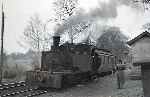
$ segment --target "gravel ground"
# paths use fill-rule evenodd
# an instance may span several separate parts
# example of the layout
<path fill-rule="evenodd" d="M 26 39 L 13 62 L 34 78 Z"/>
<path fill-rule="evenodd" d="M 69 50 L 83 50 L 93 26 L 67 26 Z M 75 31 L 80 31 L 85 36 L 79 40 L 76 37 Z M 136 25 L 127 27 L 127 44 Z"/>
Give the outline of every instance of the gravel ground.
<path fill-rule="evenodd" d="M 126 74 L 126 82 L 123 89 L 117 89 L 117 84 L 116 75 L 112 75 L 101 78 L 100 77 L 97 81 L 90 83 L 86 84 L 78 85 L 74 87 L 60 91 L 50 92 L 44 95 L 38 96 L 41 97 L 142 97 L 143 94 L 142 89 L 142 85 L 140 80 L 129 80 L 127 76 L 128 74 L 127 72 Z"/>

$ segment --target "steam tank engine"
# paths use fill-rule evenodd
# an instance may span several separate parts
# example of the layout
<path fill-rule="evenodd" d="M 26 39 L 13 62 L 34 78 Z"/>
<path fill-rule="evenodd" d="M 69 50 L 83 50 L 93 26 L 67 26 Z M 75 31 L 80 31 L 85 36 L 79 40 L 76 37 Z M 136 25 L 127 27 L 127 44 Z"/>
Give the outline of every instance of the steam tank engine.
<path fill-rule="evenodd" d="M 44 51 L 42 52 L 41 63 L 41 69 L 38 71 L 28 71 L 27 73 L 26 82 L 32 85 L 37 85 L 41 87 L 45 87 L 60 88 L 68 86 L 79 83 L 83 81 L 86 81 L 91 80 L 92 77 L 101 72 L 103 72 L 103 70 L 99 68 L 105 67 L 104 66 L 104 64 L 102 64 L 102 56 L 109 56 L 113 59 L 113 55 L 109 52 L 107 52 L 103 50 L 99 50 L 94 47 L 94 46 L 87 44 L 81 44 L 83 43 L 75 44 L 67 43 L 60 45 L 59 44 L 60 40 L 60 36 L 54 36 L 53 39 L 53 46 L 52 46 L 50 51 Z M 112 70 L 114 64 L 111 64 L 111 69 L 109 70 Z M 104 61 L 109 61 L 109 59 L 107 60 Z"/>

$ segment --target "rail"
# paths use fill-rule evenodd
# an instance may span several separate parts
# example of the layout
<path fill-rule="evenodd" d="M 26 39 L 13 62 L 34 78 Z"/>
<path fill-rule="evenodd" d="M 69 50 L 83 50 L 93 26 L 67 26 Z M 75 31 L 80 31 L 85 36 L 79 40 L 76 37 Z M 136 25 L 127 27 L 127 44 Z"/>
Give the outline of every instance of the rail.
<path fill-rule="evenodd" d="M 0 97 L 13 97 L 14 95 L 14 97 L 18 95 L 20 96 L 18 97 L 32 97 L 40 95 L 47 93 L 47 91 L 38 89 L 37 87 L 35 88 L 31 87 L 27 85 L 26 85 L 25 81 L 21 81 L 17 82 L 11 83 L 6 83 L 0 84 Z"/>

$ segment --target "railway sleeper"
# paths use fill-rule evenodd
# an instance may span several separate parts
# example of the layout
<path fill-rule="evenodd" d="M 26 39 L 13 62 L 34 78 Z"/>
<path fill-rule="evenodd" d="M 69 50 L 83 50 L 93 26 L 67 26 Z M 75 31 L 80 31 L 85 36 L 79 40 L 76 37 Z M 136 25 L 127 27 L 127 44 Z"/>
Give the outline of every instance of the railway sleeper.
<path fill-rule="evenodd" d="M 47 93 L 47 91 L 42 91 L 35 93 L 25 96 L 26 97 L 32 97 L 36 96 Z"/>
<path fill-rule="evenodd" d="M 19 81 L 19 82 L 7 83 L 0 84 L 0 87 L 12 85 L 25 84 L 25 81 Z"/>
<path fill-rule="evenodd" d="M 1 97 L 13 96 L 19 94 L 31 91 L 38 89 L 36 88 L 32 89 L 28 89 L 24 90 L 11 93 L 2 95 L 3 96 L 0 96 Z"/>
<path fill-rule="evenodd" d="M 13 85 L 5 87 L 1 87 L 0 90 L 0 91 L 10 89 L 17 87 L 26 86 L 26 84 L 19 84 L 17 85 Z"/>

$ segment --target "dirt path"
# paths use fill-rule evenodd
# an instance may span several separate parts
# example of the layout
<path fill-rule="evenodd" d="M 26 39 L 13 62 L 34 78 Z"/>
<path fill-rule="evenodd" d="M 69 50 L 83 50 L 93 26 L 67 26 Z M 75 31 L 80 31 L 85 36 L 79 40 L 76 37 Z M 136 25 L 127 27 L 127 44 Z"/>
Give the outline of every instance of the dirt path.
<path fill-rule="evenodd" d="M 139 81 L 128 80 L 127 78 L 125 85 L 124 84 L 124 89 L 117 89 L 117 84 L 116 75 L 111 75 L 109 76 L 105 76 L 107 77 L 100 78 L 96 81 L 92 83 L 89 83 L 85 85 L 78 85 L 75 87 L 67 89 L 63 91 L 56 92 L 52 92 L 45 95 L 41 95 L 40 97 L 50 97 L 50 95 L 53 95 L 53 97 L 141 97 L 142 95 L 142 87 L 140 79 Z"/>

